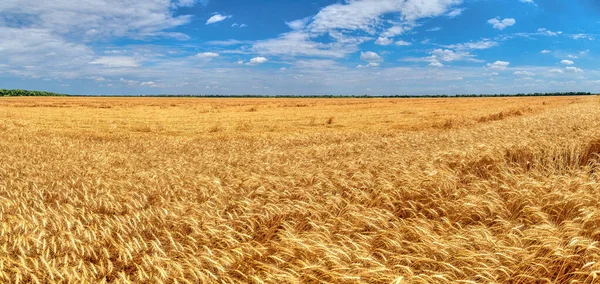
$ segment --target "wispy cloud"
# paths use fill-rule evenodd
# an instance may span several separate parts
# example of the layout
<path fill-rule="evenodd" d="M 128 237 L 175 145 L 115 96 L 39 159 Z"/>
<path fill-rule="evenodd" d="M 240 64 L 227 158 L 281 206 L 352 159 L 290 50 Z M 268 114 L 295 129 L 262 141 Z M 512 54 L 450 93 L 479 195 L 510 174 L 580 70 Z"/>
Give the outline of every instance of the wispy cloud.
<path fill-rule="evenodd" d="M 215 14 L 208 19 L 205 24 L 208 25 L 216 23 L 223 21 L 232 17 L 231 15 L 223 15 L 216 13 L 218 14 Z"/>

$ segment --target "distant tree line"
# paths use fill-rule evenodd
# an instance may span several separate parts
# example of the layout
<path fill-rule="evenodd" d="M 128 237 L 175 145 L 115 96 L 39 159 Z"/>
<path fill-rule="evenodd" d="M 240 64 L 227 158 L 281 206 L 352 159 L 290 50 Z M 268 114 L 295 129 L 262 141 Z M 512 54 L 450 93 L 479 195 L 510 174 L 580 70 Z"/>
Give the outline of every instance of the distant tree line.
<path fill-rule="evenodd" d="M 210 98 L 430 98 L 479 97 L 516 97 L 539 96 L 577 96 L 594 95 L 589 92 L 554 92 L 552 93 L 528 93 L 506 94 L 461 94 L 449 95 L 445 94 L 439 95 L 388 95 L 384 96 L 372 95 L 253 95 L 249 94 L 243 95 L 195 95 L 191 94 L 173 95 L 166 94 L 152 95 L 123 95 L 117 97 L 132 97 L 136 96 L 143 97 L 187 97 Z M 0 89 L 0 97 L 5 96 L 68 96 L 64 94 L 42 91 L 37 91 L 14 89 L 10 90 L 6 89 Z"/>
<path fill-rule="evenodd" d="M 23 96 L 65 96 L 67 95 L 50 92 L 42 91 L 36 91 L 26 90 L 14 89 L 10 90 L 6 89 L 0 89 L 0 97 Z"/>
<path fill-rule="evenodd" d="M 551 96 L 579 96 L 594 95 L 589 92 L 554 92 L 552 93 L 528 93 L 506 94 L 461 94 L 449 95 L 445 94 L 439 95 L 387 95 L 383 96 L 373 95 L 253 95 L 249 94 L 245 95 L 195 95 L 190 94 L 176 95 L 161 94 L 157 95 L 137 95 L 141 97 L 188 97 L 211 98 L 431 98 L 478 97 L 518 97 Z"/>

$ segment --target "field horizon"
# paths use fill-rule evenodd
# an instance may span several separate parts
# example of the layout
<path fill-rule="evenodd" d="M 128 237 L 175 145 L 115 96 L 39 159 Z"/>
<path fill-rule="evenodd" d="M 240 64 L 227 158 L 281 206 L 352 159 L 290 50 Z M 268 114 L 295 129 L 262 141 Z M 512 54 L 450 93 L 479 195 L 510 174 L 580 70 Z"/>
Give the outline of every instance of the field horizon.
<path fill-rule="evenodd" d="M 600 96 L 564 96 L 558 97 L 417 98 L 229 98 L 81 97 L 0 97 L 0 282 L 15 283 L 78 282 L 161 283 L 596 283 L 600 272 Z"/>
<path fill-rule="evenodd" d="M 62 96 L 77 97 L 86 97 L 91 98 L 96 97 L 103 98 L 120 97 L 124 98 L 131 97 L 158 97 L 175 98 L 179 97 L 188 98 L 450 98 L 473 97 L 516 97 L 571 96 L 586 96 L 597 95 L 596 93 L 588 92 L 554 92 L 532 93 L 515 93 L 467 94 L 433 94 L 411 95 L 402 95 L 398 94 L 394 95 L 337 95 L 317 94 L 291 95 L 287 94 L 273 95 L 243 94 L 218 95 L 196 94 L 129 94 L 97 95 L 64 94 L 44 91 L 32 90 L 10 89 L 0 89 L 0 97 L 44 96 L 51 96 L 58 97 Z"/>

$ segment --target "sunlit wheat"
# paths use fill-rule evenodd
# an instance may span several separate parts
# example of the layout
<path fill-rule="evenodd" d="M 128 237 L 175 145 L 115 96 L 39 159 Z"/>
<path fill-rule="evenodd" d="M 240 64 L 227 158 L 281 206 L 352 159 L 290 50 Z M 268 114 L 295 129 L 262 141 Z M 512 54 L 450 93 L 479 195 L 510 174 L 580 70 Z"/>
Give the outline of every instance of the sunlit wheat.
<path fill-rule="evenodd" d="M 94 98 L 0 98 L 0 283 L 96 283 L 113 282 L 164 283 L 594 283 L 600 280 L 600 100 L 596 97 L 537 98 L 403 99 L 230 99 Z"/>

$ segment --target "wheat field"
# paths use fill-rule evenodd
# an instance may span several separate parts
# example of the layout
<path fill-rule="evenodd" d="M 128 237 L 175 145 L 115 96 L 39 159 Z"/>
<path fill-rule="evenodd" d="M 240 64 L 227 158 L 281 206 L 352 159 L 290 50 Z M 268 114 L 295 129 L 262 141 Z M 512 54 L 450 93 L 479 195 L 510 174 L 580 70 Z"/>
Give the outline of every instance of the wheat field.
<path fill-rule="evenodd" d="M 0 283 L 460 283 L 600 283 L 600 146 L 600 96 L 579 97 L 412 99 L 299 99 L 101 98 L 0 98 Z"/>

